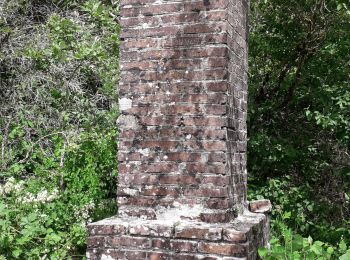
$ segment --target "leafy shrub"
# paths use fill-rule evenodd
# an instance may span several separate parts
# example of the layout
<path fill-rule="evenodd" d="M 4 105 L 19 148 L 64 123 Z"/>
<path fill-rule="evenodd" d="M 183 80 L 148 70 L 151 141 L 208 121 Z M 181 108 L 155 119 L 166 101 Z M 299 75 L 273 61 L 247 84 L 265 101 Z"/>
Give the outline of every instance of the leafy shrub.
<path fill-rule="evenodd" d="M 348 245 L 350 241 L 350 190 L 349 115 L 350 107 L 349 99 L 350 39 L 350 23 L 349 0 L 339 0 L 320 1 L 312 0 L 252 0 L 251 0 L 249 49 L 250 75 L 249 79 L 248 148 L 248 163 L 250 198 L 264 197 L 271 200 L 274 206 L 272 218 L 276 219 L 283 213 L 291 216 L 283 222 L 292 230 L 305 237 L 311 235 L 314 239 L 336 245 L 343 239 Z"/>
<path fill-rule="evenodd" d="M 36 174 L 23 180 L 17 180 L 11 176 L 0 188 L 0 254 L 10 259 L 37 259 L 47 257 L 51 259 L 61 259 L 80 254 L 84 254 L 85 250 L 86 231 L 85 226 L 91 221 L 115 214 L 116 210 L 116 204 L 113 198 L 114 188 L 109 186 L 116 183 L 116 170 L 115 159 L 116 155 L 115 142 L 115 133 L 86 133 L 75 143 L 71 143 L 66 152 L 66 161 L 63 167 L 59 166 L 60 161 L 53 158 L 42 158 L 42 163 L 34 170 Z M 57 145 L 53 147 L 59 151 L 61 142 L 57 140 Z"/>
<path fill-rule="evenodd" d="M 117 2 L 92 0 L 86 1 L 66 0 L 62 1 L 0 0 L 0 143 L 1 147 L 0 174 L 0 259 L 59 259 L 82 258 L 85 253 L 86 223 L 116 214 L 115 196 L 117 168 L 116 153 L 117 149 L 116 144 L 117 132 L 114 124 L 118 114 L 116 88 L 118 80 L 119 28 L 117 19 L 118 7 Z"/>
<path fill-rule="evenodd" d="M 329 222 L 325 220 L 331 216 L 332 216 L 332 207 L 316 201 L 312 199 L 313 188 L 307 182 L 302 185 L 295 185 L 289 176 L 280 179 L 274 178 L 262 183 L 251 179 L 249 185 L 249 191 L 248 196 L 250 200 L 261 199 L 265 198 L 271 200 L 273 206 L 272 215 L 272 219 L 277 219 L 283 216 L 284 221 L 289 227 L 305 236 L 312 234 L 314 238 L 331 243 L 337 243 L 343 236 L 347 243 L 350 243 L 350 232 L 348 228 L 349 222 L 345 221 L 339 225 L 333 225 Z M 316 221 L 314 216 L 318 216 Z"/>
<path fill-rule="evenodd" d="M 337 246 L 332 246 L 326 243 L 319 241 L 315 241 L 309 236 L 308 238 L 304 238 L 300 235 L 296 234 L 293 234 L 292 230 L 288 228 L 282 221 L 275 221 L 275 231 L 278 231 L 279 235 L 274 235 L 270 242 L 270 249 L 263 248 L 259 248 L 259 255 L 262 259 L 271 260 L 279 260 L 283 259 L 290 260 L 297 260 L 301 259 L 312 260 L 317 259 L 322 260 L 333 259 L 346 260 L 350 259 L 350 247 L 347 246 L 344 240 L 341 240 Z"/>

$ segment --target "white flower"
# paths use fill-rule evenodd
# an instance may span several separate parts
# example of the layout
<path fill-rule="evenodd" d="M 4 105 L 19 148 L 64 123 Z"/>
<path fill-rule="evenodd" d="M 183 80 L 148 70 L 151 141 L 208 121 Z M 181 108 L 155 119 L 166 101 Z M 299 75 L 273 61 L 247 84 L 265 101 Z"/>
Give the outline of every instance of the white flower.
<path fill-rule="evenodd" d="M 95 207 L 95 203 L 92 201 L 82 207 L 81 209 L 77 208 L 73 211 L 75 212 L 74 214 L 76 218 L 81 219 L 86 223 L 87 222 L 88 224 L 90 220 L 91 223 L 90 216 L 90 211 L 94 209 Z"/>
<path fill-rule="evenodd" d="M 84 228 L 86 227 L 86 223 L 84 221 L 80 223 L 80 226 Z"/>
<path fill-rule="evenodd" d="M 19 198 L 18 200 L 19 202 L 28 203 L 37 202 L 41 203 L 50 202 L 57 198 L 59 193 L 57 189 L 56 189 L 52 191 L 54 192 L 50 193 L 45 189 L 43 189 L 36 195 L 28 192 L 23 198 Z"/>
<path fill-rule="evenodd" d="M 4 185 L 3 188 L 3 192 L 6 194 L 10 194 L 13 189 L 14 189 L 15 183 L 15 179 L 12 177 L 10 177 Z"/>
<path fill-rule="evenodd" d="M 37 194 L 36 199 L 37 202 L 44 202 L 46 201 L 48 197 L 48 193 L 46 189 L 42 190 Z"/>
<path fill-rule="evenodd" d="M 15 178 L 12 177 L 11 176 L 3 186 L 0 185 L 0 195 L 8 195 L 13 192 L 19 193 L 20 192 L 23 190 L 24 182 L 25 181 L 20 181 L 16 183 L 16 182 Z"/>

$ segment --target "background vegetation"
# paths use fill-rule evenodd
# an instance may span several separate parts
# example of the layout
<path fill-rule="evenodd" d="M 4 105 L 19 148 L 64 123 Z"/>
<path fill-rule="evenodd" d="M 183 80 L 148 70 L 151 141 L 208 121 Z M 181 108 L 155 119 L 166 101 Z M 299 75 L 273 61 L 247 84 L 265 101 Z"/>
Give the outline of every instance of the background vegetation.
<path fill-rule="evenodd" d="M 119 42 L 118 1 L 108 0 L 0 0 L 0 259 L 57 259 L 82 258 L 85 253 L 86 223 L 115 214 L 116 210 L 115 197 L 117 167 L 116 154 L 117 131 L 115 121 L 117 117 L 118 47 Z M 350 259 L 350 211 L 349 207 L 350 161 L 349 149 L 350 141 L 350 67 L 350 14 L 347 0 L 251 0 L 249 148 L 250 199 L 268 198 L 273 202 L 271 250 L 260 250 L 261 257 L 268 259 Z"/>
<path fill-rule="evenodd" d="M 36 0 L 0 0 L 0 142 L 1 146 L 0 179 L 0 258 L 11 259 L 67 259 L 71 257 L 82 258 L 85 253 L 86 223 L 114 214 L 116 210 L 115 195 L 117 166 L 116 157 L 116 89 L 118 78 L 118 48 L 119 26 L 116 18 L 118 5 L 112 1 Z"/>
<path fill-rule="evenodd" d="M 307 256 L 311 259 L 324 259 L 344 255 L 345 259 L 350 259 L 350 251 L 345 255 L 350 239 L 350 209 L 349 205 L 350 187 L 350 157 L 349 152 L 350 134 L 350 20 L 349 1 L 325 0 L 256 0 L 251 2 L 250 37 L 250 83 L 248 171 L 250 175 L 250 198 L 269 198 L 274 206 L 272 227 L 274 236 L 280 240 L 273 240 L 273 256 L 277 259 L 303 259 Z M 323 241 L 312 245 L 310 238 L 303 249 L 303 241 L 299 235 L 293 249 L 291 230 L 305 237 L 311 236 L 315 240 Z M 337 244 L 341 247 L 336 253 L 336 248 L 328 246 Z"/>

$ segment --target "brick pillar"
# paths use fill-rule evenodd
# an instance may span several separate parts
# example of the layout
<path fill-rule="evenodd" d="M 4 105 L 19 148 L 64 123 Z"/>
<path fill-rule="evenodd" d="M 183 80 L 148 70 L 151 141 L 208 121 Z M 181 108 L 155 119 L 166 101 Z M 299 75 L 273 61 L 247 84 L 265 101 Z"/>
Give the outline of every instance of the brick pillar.
<path fill-rule="evenodd" d="M 119 130 L 119 170 L 118 199 L 119 211 L 117 217 L 94 223 L 89 226 L 88 255 L 89 259 L 204 259 L 237 259 L 232 257 L 256 258 L 257 247 L 266 244 L 266 218 L 264 214 L 249 212 L 246 196 L 246 138 L 247 96 L 247 15 L 248 5 L 246 0 L 121 0 L 121 23 L 122 27 L 120 60 L 121 76 L 119 88 L 120 104 Z M 266 209 L 266 203 L 258 203 L 260 209 Z"/>

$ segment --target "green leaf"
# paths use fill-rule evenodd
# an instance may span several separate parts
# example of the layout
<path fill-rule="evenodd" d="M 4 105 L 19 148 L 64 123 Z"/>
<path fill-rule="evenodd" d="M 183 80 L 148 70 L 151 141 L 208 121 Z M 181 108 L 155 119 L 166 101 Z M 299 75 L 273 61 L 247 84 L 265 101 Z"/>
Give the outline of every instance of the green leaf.
<path fill-rule="evenodd" d="M 283 215 L 283 219 L 290 219 L 292 214 L 290 213 L 292 212 L 285 212 Z"/>
<path fill-rule="evenodd" d="M 59 235 L 55 234 L 50 234 L 49 238 L 56 243 L 58 243 L 61 239 L 61 237 Z"/>
<path fill-rule="evenodd" d="M 298 252 L 293 252 L 292 254 L 292 258 L 290 259 L 297 260 L 301 260 L 302 258 L 300 253 Z"/>
<path fill-rule="evenodd" d="M 347 250 L 347 246 L 344 240 L 341 240 L 339 244 L 339 249 L 344 252 L 345 251 Z"/>
<path fill-rule="evenodd" d="M 12 255 L 16 258 L 17 258 L 21 255 L 23 251 L 21 249 L 17 248 L 12 252 Z"/>
<path fill-rule="evenodd" d="M 327 250 L 328 255 L 329 254 L 333 254 L 334 252 L 334 248 L 332 247 L 328 247 Z"/>
<path fill-rule="evenodd" d="M 339 260 L 350 260 L 350 250 L 347 251 L 347 252 L 339 257 Z"/>
<path fill-rule="evenodd" d="M 317 258 L 318 257 L 314 254 L 316 253 L 310 252 L 308 252 L 306 256 L 306 260 L 316 260 Z"/>
<path fill-rule="evenodd" d="M 269 251 L 265 248 L 259 248 L 258 251 L 259 256 L 263 258 L 266 256 L 267 256 L 268 252 Z"/>
<path fill-rule="evenodd" d="M 303 247 L 303 237 L 300 235 L 295 235 L 292 242 L 292 247 L 294 251 L 301 250 Z"/>
<path fill-rule="evenodd" d="M 310 235 L 307 239 L 307 240 L 310 246 L 313 242 L 313 240 L 311 236 Z"/>
<path fill-rule="evenodd" d="M 316 243 L 321 241 L 317 241 L 312 245 L 311 245 L 310 249 L 317 255 L 322 255 L 322 244 L 324 243 Z"/>

